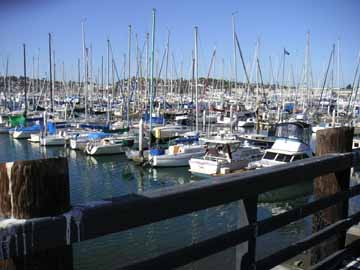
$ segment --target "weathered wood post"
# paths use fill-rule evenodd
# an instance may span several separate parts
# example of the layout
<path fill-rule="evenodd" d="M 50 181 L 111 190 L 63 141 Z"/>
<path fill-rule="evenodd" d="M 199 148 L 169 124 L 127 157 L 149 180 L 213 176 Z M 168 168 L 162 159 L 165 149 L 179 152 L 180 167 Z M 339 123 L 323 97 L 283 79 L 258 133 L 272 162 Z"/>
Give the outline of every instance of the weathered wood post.
<path fill-rule="evenodd" d="M 10 162 L 0 164 L 0 216 L 4 218 L 25 219 L 59 215 L 70 210 L 70 192 L 67 158 L 52 158 L 48 159 Z M 8 269 L 36 269 L 40 270 L 51 269 L 72 269 L 72 250 L 70 246 L 62 247 L 32 254 L 26 253 L 26 246 L 24 243 L 24 256 L 20 257 L 15 257 L 5 261 L 0 261 L 0 268 L 5 267 Z"/>
<path fill-rule="evenodd" d="M 249 240 L 248 243 L 248 249 L 247 253 L 243 258 L 241 264 L 241 269 L 250 269 L 248 270 L 256 269 L 255 265 L 256 259 L 256 247 L 257 241 L 256 236 L 257 238 L 256 231 Z M 244 199 L 244 204 L 246 211 L 249 224 L 251 224 L 255 227 L 256 227 L 257 219 L 257 212 L 258 196 L 253 196 L 248 198 Z"/>
<path fill-rule="evenodd" d="M 352 151 L 352 142 L 354 129 L 350 127 L 341 127 L 321 130 L 316 132 L 316 155 L 320 156 L 331 153 L 343 153 Z M 322 176 L 315 179 L 314 184 L 314 195 L 316 199 L 333 194 L 348 189 L 350 184 L 350 168 L 343 171 Z M 348 216 L 348 201 L 343 202 L 319 212 L 313 216 L 313 232 L 316 232 L 335 222 Z M 313 248 L 311 254 L 311 263 L 316 263 L 338 250 L 344 247 L 346 234 L 342 233 L 335 236 Z"/>

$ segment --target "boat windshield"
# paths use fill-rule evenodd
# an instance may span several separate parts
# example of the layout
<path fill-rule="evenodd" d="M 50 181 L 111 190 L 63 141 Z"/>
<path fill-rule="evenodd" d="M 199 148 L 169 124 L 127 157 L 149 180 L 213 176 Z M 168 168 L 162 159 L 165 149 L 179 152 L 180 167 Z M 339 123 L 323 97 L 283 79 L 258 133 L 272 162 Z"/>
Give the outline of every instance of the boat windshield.
<path fill-rule="evenodd" d="M 292 155 L 284 154 L 279 153 L 276 158 L 276 161 L 283 162 L 290 162 L 290 161 L 292 157 Z"/>
<path fill-rule="evenodd" d="M 263 157 L 263 159 L 272 160 L 274 160 L 277 154 L 277 153 L 267 151 L 267 153 L 266 151 Z"/>
<path fill-rule="evenodd" d="M 310 140 L 310 135 L 311 130 L 309 125 L 300 123 L 281 123 L 283 124 L 279 124 L 276 128 L 275 136 L 277 137 L 284 138 L 295 139 L 299 140 L 304 143 L 309 144 Z"/>

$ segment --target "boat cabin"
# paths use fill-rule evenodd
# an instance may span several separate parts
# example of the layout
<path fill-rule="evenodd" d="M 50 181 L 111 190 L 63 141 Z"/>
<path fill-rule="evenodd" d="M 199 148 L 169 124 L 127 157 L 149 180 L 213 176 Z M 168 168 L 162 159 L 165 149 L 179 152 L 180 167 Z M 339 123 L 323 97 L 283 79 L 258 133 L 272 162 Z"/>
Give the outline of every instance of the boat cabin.
<path fill-rule="evenodd" d="M 307 124 L 308 123 L 297 121 L 299 122 L 288 122 L 280 123 L 276 125 L 275 136 L 276 138 L 280 138 L 299 141 L 307 145 L 309 145 L 312 132 L 311 125 Z"/>
<path fill-rule="evenodd" d="M 304 159 L 309 157 L 310 156 L 306 153 L 285 153 L 273 152 L 269 150 L 267 151 L 266 151 L 262 159 L 265 160 L 271 160 L 279 162 L 284 162 L 286 163 Z"/>

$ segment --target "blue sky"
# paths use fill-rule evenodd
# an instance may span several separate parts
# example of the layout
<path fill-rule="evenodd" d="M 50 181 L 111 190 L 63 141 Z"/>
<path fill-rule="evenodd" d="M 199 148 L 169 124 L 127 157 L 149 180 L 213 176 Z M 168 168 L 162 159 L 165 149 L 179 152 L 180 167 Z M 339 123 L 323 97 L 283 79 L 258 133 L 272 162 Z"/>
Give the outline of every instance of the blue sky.
<path fill-rule="evenodd" d="M 134 33 L 138 34 L 140 46 L 144 43 L 145 33 L 151 31 L 151 8 L 157 8 L 156 46 L 160 57 L 164 53 L 168 28 L 171 32 L 170 45 L 179 71 L 180 62 L 183 62 L 185 76 L 189 76 L 191 55 L 194 45 L 193 29 L 196 24 L 199 28 L 199 55 L 200 75 L 206 75 L 209 65 L 212 51 L 216 45 L 217 53 L 215 70 L 217 77 L 221 75 L 221 59 L 225 58 L 225 78 L 231 78 L 232 36 L 231 13 L 237 11 L 236 26 L 246 63 L 252 62 L 257 38 L 260 39 L 260 59 L 265 80 L 269 80 L 269 56 L 272 57 L 275 74 L 284 46 L 291 54 L 287 57 L 286 78 L 292 64 L 297 75 L 303 64 L 307 30 L 311 32 L 311 57 L 314 76 L 316 80 L 323 77 L 324 67 L 328 60 L 333 42 L 341 38 L 341 66 L 344 84 L 352 81 L 357 57 L 360 47 L 360 0 L 267 0 L 257 1 L 245 0 L 241 1 L 231 0 L 216 1 L 192 0 L 175 1 L 165 0 L 149 1 L 89 0 L 0 0 L 0 74 L 4 74 L 4 61 L 9 56 L 11 74 L 22 74 L 22 44 L 27 43 L 28 62 L 30 75 L 32 66 L 32 57 L 37 55 L 40 48 L 40 73 L 44 75 L 48 70 L 48 32 L 53 33 L 57 64 L 64 62 L 67 79 L 77 79 L 76 63 L 81 54 L 81 19 L 86 18 L 85 28 L 87 45 L 93 44 L 94 70 L 98 70 L 102 55 L 106 56 L 106 38 L 110 38 L 118 68 L 122 66 L 123 53 L 127 53 L 127 38 L 128 24 L 132 25 Z M 132 52 L 133 72 L 135 68 L 135 43 L 133 42 Z M 238 66 L 238 77 L 241 81 L 244 76 L 239 61 Z"/>

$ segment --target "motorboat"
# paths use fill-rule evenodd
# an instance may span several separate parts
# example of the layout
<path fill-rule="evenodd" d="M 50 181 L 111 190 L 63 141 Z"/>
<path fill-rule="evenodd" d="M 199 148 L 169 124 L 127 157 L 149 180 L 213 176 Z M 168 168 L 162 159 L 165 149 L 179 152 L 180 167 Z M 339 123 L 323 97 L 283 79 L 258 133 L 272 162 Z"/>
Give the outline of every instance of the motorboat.
<path fill-rule="evenodd" d="M 250 133 L 252 134 L 243 134 L 238 136 L 240 140 L 244 140 L 243 141 L 248 143 L 251 145 L 263 148 L 264 149 L 270 148 L 274 143 L 275 142 L 275 138 L 264 134 L 256 134 Z"/>
<path fill-rule="evenodd" d="M 133 136 L 123 135 L 124 136 L 113 137 L 109 137 L 96 141 L 92 141 L 86 144 L 85 151 L 88 155 L 106 155 L 119 154 L 124 153 L 126 149 L 124 148 L 132 146 L 134 142 L 134 138 Z"/>
<path fill-rule="evenodd" d="M 40 136 L 40 145 L 45 146 L 63 146 L 66 144 L 66 140 L 64 136 L 62 136 L 59 134 L 56 134 L 52 135 Z"/>
<path fill-rule="evenodd" d="M 97 140 L 108 137 L 111 135 L 103 132 L 98 132 L 92 131 L 94 132 L 76 132 L 78 133 L 72 135 L 69 140 L 69 145 L 72 150 L 85 150 L 86 146 L 90 141 Z"/>
<path fill-rule="evenodd" d="M 166 126 L 161 126 L 153 128 L 152 133 L 155 138 L 155 139 L 162 140 L 170 139 L 178 137 L 190 131 L 190 129 L 188 126 L 178 125 L 164 125 Z"/>
<path fill-rule="evenodd" d="M 194 174 L 206 175 L 213 176 L 220 175 L 224 175 L 239 170 L 246 168 L 249 163 L 253 161 L 258 160 L 262 157 L 262 152 L 259 147 L 246 146 L 242 145 L 241 141 L 237 140 L 218 140 L 208 139 L 210 140 L 205 140 L 208 145 L 205 155 L 201 158 L 194 158 L 190 159 L 189 163 L 190 167 L 190 172 Z"/>
<path fill-rule="evenodd" d="M 277 124 L 275 132 L 275 141 L 271 148 L 266 150 L 261 160 L 249 164 L 248 168 L 256 168 L 269 167 L 277 165 L 285 164 L 291 162 L 308 158 L 314 156 L 310 145 L 311 131 L 312 133 L 311 127 L 309 124 L 302 122 L 282 122 L 284 123 Z"/>
<path fill-rule="evenodd" d="M 206 148 L 205 144 L 199 144 L 198 140 L 198 136 L 194 137 L 184 138 L 175 139 L 176 145 L 171 145 L 164 151 L 158 151 L 150 150 L 150 154 L 149 159 L 150 165 L 154 167 L 172 167 L 189 166 L 189 160 L 193 158 L 199 158 L 203 156 L 206 152 Z"/>

